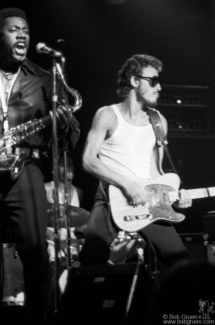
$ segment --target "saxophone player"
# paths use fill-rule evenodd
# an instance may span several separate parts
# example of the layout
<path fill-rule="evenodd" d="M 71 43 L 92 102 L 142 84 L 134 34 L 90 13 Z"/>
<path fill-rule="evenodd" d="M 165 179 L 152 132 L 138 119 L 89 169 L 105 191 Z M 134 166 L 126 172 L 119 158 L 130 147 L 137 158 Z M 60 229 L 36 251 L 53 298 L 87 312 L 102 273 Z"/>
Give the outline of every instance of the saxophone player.
<path fill-rule="evenodd" d="M 51 141 L 52 129 L 51 124 L 46 128 L 26 138 L 20 145 L 16 145 L 6 150 L 6 154 L 13 154 L 18 155 L 23 151 L 26 157 L 23 170 L 17 179 L 13 180 L 7 172 L 0 173 L 0 200 L 1 232 L 10 236 L 11 241 L 15 244 L 24 268 L 25 294 L 25 306 L 27 318 L 27 324 L 44 324 L 44 316 L 49 313 L 52 290 L 52 276 L 47 253 L 46 240 L 47 218 L 47 199 L 40 164 L 41 153 L 46 150 Z M 2 134 L 9 129 L 29 121 L 47 116 L 52 109 L 52 76 L 29 60 L 27 56 L 30 38 L 29 23 L 25 13 L 17 8 L 5 8 L 0 11 L 0 133 Z M 57 133 L 59 141 L 68 140 L 69 148 L 73 149 L 79 137 L 79 124 L 73 116 L 67 112 L 66 99 L 63 86 L 58 95 L 62 100 L 56 111 L 57 123 Z"/>

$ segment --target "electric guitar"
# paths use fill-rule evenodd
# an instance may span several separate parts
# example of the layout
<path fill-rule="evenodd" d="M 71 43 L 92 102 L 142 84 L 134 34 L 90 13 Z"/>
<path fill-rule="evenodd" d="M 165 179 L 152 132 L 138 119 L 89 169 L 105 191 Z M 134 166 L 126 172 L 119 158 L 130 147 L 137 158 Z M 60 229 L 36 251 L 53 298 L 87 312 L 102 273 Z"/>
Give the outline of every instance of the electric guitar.
<path fill-rule="evenodd" d="M 136 232 L 154 222 L 159 221 L 165 221 L 173 223 L 177 223 L 182 222 L 186 217 L 182 214 L 174 211 L 171 206 L 173 202 L 177 201 L 179 198 L 179 192 L 180 180 L 177 174 L 171 173 L 167 173 L 155 179 L 143 183 L 149 195 L 149 200 L 146 204 L 133 207 L 128 201 L 120 189 L 112 185 L 109 186 L 109 198 L 111 211 L 114 223 L 122 230 L 129 232 Z M 192 199 L 203 198 L 211 196 L 215 196 L 215 187 L 187 190 Z"/>

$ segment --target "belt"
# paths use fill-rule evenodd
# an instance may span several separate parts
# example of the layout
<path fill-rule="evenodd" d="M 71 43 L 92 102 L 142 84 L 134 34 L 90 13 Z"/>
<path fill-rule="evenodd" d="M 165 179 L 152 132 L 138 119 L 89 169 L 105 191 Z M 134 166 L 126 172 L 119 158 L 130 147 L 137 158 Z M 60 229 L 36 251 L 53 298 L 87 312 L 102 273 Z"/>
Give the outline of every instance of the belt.
<path fill-rule="evenodd" d="M 26 158 L 38 158 L 40 157 L 39 150 L 40 149 L 28 148 L 14 147 L 10 147 L 6 149 L 6 154 L 13 154 L 18 155 L 22 153 L 23 151 L 26 155 Z"/>

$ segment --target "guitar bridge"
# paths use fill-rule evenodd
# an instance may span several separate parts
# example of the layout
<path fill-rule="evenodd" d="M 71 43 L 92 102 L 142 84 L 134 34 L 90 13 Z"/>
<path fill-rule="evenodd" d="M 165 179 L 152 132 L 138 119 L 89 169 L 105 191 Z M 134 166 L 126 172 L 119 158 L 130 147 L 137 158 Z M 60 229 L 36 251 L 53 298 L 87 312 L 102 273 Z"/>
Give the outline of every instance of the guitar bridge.
<path fill-rule="evenodd" d="M 138 215 L 126 216 L 123 217 L 124 221 L 129 221 L 142 220 L 147 219 L 151 220 L 153 218 L 152 214 L 148 213 L 149 214 L 142 214 Z"/>

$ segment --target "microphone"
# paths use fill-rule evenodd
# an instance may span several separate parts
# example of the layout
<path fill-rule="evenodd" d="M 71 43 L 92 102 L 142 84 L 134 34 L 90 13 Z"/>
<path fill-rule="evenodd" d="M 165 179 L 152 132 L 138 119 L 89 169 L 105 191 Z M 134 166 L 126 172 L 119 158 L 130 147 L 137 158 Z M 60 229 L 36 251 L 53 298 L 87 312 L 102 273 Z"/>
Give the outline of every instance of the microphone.
<path fill-rule="evenodd" d="M 62 53 L 51 48 L 45 45 L 47 44 L 44 43 L 38 43 L 36 46 L 36 51 L 41 54 L 45 54 L 43 53 L 51 55 L 53 57 L 61 57 L 62 55 Z"/>

